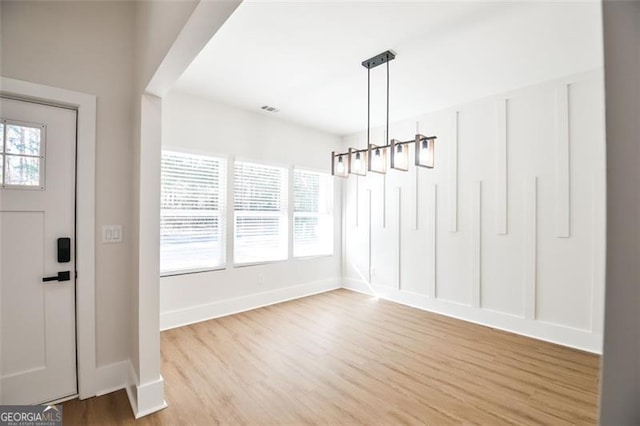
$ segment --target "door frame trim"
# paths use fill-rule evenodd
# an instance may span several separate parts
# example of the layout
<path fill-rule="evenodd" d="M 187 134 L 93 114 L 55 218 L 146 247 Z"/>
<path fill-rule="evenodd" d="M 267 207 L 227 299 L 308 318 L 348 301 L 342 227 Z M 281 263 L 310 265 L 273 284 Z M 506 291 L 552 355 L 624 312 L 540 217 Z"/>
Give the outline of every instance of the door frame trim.
<path fill-rule="evenodd" d="M 95 294 L 95 158 L 96 136 L 96 96 L 84 93 L 4 77 L 0 77 L 0 94 L 23 100 L 70 108 L 77 110 L 76 171 L 76 308 L 76 328 L 78 393 L 81 400 L 96 395 L 96 387 Z"/>

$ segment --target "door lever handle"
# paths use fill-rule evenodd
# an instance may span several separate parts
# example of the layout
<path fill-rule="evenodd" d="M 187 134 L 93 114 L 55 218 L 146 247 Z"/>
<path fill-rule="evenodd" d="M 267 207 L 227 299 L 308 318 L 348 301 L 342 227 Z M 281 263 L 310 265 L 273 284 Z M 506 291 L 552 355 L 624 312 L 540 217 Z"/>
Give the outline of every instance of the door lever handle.
<path fill-rule="evenodd" d="M 57 276 L 43 277 L 42 280 L 43 282 L 56 281 L 69 281 L 70 279 L 70 271 L 61 271 L 63 272 L 58 272 Z"/>

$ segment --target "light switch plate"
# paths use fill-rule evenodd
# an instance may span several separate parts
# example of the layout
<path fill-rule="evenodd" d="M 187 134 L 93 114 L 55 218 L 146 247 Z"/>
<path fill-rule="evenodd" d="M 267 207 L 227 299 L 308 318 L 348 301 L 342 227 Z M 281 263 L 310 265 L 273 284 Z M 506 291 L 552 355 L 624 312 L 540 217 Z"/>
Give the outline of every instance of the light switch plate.
<path fill-rule="evenodd" d="M 102 228 L 102 243 L 122 243 L 123 239 L 122 225 L 104 225 Z"/>

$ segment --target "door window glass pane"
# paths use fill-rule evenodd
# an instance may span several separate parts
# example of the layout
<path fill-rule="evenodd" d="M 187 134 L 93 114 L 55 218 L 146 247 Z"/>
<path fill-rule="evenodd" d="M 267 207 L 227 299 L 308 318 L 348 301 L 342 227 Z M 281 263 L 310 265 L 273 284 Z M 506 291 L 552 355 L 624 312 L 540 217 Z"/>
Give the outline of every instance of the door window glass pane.
<path fill-rule="evenodd" d="M 40 182 L 40 158 L 36 157 L 15 156 L 7 155 L 6 158 L 5 184 L 8 185 L 35 186 L 39 186 Z"/>
<path fill-rule="evenodd" d="M 6 144 L 6 152 L 13 154 L 39 156 L 41 155 L 41 138 L 42 132 L 41 128 L 23 126 L 12 124 L 7 124 L 7 130 L 6 135 L 7 139 Z"/>
<path fill-rule="evenodd" d="M 4 152 L 4 127 L 5 127 L 4 123 L 0 123 L 0 153 L 3 152 Z"/>

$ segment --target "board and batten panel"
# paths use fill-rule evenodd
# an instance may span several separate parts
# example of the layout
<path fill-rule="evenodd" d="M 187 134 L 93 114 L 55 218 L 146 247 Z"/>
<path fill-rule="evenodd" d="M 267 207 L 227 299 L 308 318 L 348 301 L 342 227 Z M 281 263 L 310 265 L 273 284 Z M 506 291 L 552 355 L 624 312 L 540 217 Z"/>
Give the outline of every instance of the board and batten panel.
<path fill-rule="evenodd" d="M 343 271 L 346 276 L 356 277 L 360 280 L 366 281 L 370 280 L 370 273 L 369 269 L 370 257 L 370 226 L 369 222 L 370 214 L 370 192 L 365 182 L 361 182 L 361 178 L 353 178 L 344 182 L 344 191 L 346 208 L 344 212 L 344 229 L 343 233 L 344 243 L 344 248 Z"/>
<path fill-rule="evenodd" d="M 537 314 L 540 320 L 587 330 L 591 328 L 592 302 L 592 253 L 593 235 L 600 230 L 603 224 L 594 223 L 592 198 L 594 198 L 593 175 L 604 168 L 604 157 L 598 155 L 604 136 L 604 125 L 602 119 L 604 115 L 604 98 L 601 86 L 593 81 L 580 81 L 568 85 L 569 131 L 569 147 L 568 164 L 563 167 L 569 170 L 569 198 L 570 212 L 568 227 L 571 231 L 569 238 L 558 238 L 554 232 L 557 226 L 554 208 L 554 194 L 564 192 L 556 190 L 555 185 L 566 185 L 565 180 L 555 181 L 552 170 L 546 179 L 540 178 L 540 210 L 539 225 L 541 233 L 539 237 L 538 304 Z M 548 154 L 553 157 L 553 147 Z M 548 163 L 553 164 L 553 158 L 549 158 Z"/>
<path fill-rule="evenodd" d="M 462 193 L 461 200 L 461 212 L 462 226 L 468 229 L 468 250 L 462 262 L 462 270 L 467 271 L 471 301 L 474 306 L 515 315 L 520 314 L 520 306 L 515 306 L 510 302 L 521 297 L 521 286 L 512 284 L 520 280 L 521 269 L 519 264 L 502 261 L 513 247 L 504 247 L 505 236 L 495 233 L 496 219 L 502 215 L 500 201 L 503 196 L 498 190 L 497 180 L 504 178 L 495 172 L 501 168 L 497 162 L 496 141 L 499 137 L 498 129 L 496 125 L 497 115 L 493 98 L 465 105 L 459 108 L 459 140 L 460 162 L 459 174 Z M 456 256 L 454 252 L 446 256 Z"/>
<path fill-rule="evenodd" d="M 507 134 L 511 154 L 509 158 L 508 176 L 514 190 L 510 193 L 509 208 L 516 210 L 519 204 L 522 211 L 513 215 L 514 221 L 513 231 L 521 233 L 521 249 L 516 259 L 505 252 L 506 258 L 515 261 L 522 271 L 518 280 L 523 290 L 521 315 L 530 320 L 540 319 L 536 309 L 543 309 L 546 304 L 545 284 L 538 281 L 540 269 L 539 261 L 540 239 L 556 238 L 555 191 L 555 122 L 554 118 L 555 92 L 553 85 L 530 92 L 521 93 L 510 97 L 507 104 Z M 548 221 L 552 220 L 550 229 Z"/>
<path fill-rule="evenodd" d="M 508 207 L 507 203 L 508 199 L 508 153 L 507 116 L 508 100 L 505 98 L 498 98 L 496 104 L 496 133 L 495 140 L 496 144 L 495 153 L 495 183 L 496 199 L 495 204 L 496 230 L 498 234 L 508 234 Z"/>
<path fill-rule="evenodd" d="M 460 165 L 469 154 L 465 147 L 461 146 L 460 141 L 465 135 L 467 115 L 456 108 L 437 115 L 437 121 L 433 127 L 438 137 L 438 148 L 435 152 L 441 151 L 444 158 L 439 162 L 440 166 L 438 184 L 443 190 L 442 201 L 437 204 L 437 217 L 441 219 L 436 224 L 439 237 L 437 246 L 436 265 L 436 279 L 438 283 L 446 283 L 446 285 L 438 285 L 436 289 L 436 297 L 456 304 L 469 305 L 471 301 L 471 289 L 469 259 L 471 247 L 470 242 L 470 223 L 466 220 L 460 220 L 460 212 L 470 208 L 470 187 L 461 184 L 464 173 Z"/>
<path fill-rule="evenodd" d="M 401 191 L 400 196 L 400 244 L 399 260 L 400 264 L 400 288 L 404 291 L 419 293 L 423 293 L 427 290 L 426 279 L 428 270 L 426 267 L 425 256 L 427 252 L 428 237 L 424 225 L 421 229 L 418 218 L 420 207 L 420 200 L 425 197 L 419 169 L 411 166 L 408 172 L 402 173 L 393 173 L 399 178 L 395 181 Z M 409 150 L 410 165 L 414 163 L 414 150 Z"/>
<path fill-rule="evenodd" d="M 385 179 L 378 175 L 361 178 L 359 182 L 371 191 L 371 252 L 372 286 L 381 297 L 468 320 L 596 352 L 601 350 L 604 251 L 595 245 L 603 244 L 604 216 L 597 203 L 605 199 L 603 86 L 601 70 L 594 70 L 460 105 L 447 110 L 427 114 L 390 126 L 391 137 L 413 126 L 423 134 L 437 135 L 436 168 L 432 170 L 389 171 Z M 361 279 L 346 268 L 345 287 L 355 286 Z M 350 238 L 344 243 L 354 248 L 359 243 Z M 354 203 L 345 202 L 347 217 Z M 566 93 L 566 104 L 557 99 Z M 347 264 L 351 252 L 347 247 Z"/>
<path fill-rule="evenodd" d="M 399 288 L 399 238 L 398 238 L 400 222 L 398 205 L 397 186 L 392 186 L 387 176 L 378 175 L 369 177 L 375 179 L 371 187 L 371 253 L 371 282 L 376 285 Z"/>

